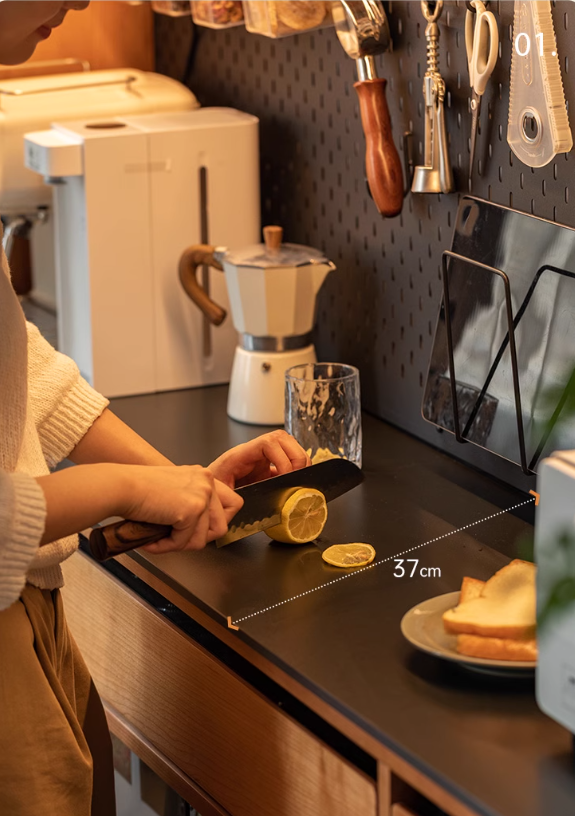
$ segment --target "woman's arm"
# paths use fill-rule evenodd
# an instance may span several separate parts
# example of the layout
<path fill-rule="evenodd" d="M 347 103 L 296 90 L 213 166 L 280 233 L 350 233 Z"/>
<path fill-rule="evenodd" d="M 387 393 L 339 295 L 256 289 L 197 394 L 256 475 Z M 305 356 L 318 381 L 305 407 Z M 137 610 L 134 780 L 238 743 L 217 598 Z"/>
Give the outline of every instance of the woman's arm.
<path fill-rule="evenodd" d="M 209 541 L 225 534 L 228 522 L 242 505 L 242 499 L 231 489 L 215 479 L 211 472 L 199 466 L 176 467 L 171 465 L 161 467 L 102 463 L 86 465 L 70 468 L 35 479 L 44 494 L 46 508 L 44 532 L 40 544 L 46 544 L 94 525 L 105 518 L 116 515 L 137 520 L 172 526 L 172 532 L 169 538 L 150 546 L 154 552 L 201 548 Z"/>
<path fill-rule="evenodd" d="M 75 362 L 54 350 L 40 334 L 36 327 L 28 323 L 28 388 L 31 408 L 44 453 L 49 466 L 53 467 L 66 457 L 78 464 L 86 464 L 108 462 L 165 466 L 173 464 L 127 426 L 107 408 L 108 400 L 96 392 L 82 379 Z"/>
<path fill-rule="evenodd" d="M 95 525 L 104 519 L 119 514 L 129 486 L 125 469 L 107 463 L 66 469 L 53 474 L 35 478 L 44 493 L 46 505 L 45 529 L 40 542 L 41 546 Z"/>
<path fill-rule="evenodd" d="M 101 415 L 93 424 L 85 435 L 67 457 L 73 462 L 80 465 L 95 463 L 109 463 L 160 466 L 168 466 L 174 464 L 159 452 L 116 416 L 108 408 Z"/>

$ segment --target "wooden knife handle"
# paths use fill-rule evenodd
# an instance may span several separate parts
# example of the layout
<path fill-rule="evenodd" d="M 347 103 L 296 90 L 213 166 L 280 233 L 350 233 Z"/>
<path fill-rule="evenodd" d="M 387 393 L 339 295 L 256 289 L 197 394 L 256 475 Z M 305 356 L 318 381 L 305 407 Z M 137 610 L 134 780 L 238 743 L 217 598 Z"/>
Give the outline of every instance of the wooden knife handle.
<path fill-rule="evenodd" d="M 375 78 L 354 83 L 359 99 L 361 117 L 366 141 L 366 173 L 371 194 L 378 210 L 385 217 L 397 216 L 402 210 L 404 196 L 403 187 L 403 173 L 400 158 L 392 138 L 390 115 L 385 94 L 386 80 L 382 78 Z"/>
<path fill-rule="evenodd" d="M 90 546 L 93 557 L 98 561 L 104 561 L 117 555 L 160 540 L 169 536 L 172 530 L 171 526 L 125 520 L 93 529 L 90 536 Z"/>
<path fill-rule="evenodd" d="M 215 247 L 208 245 L 195 245 L 186 249 L 180 257 L 179 266 L 179 276 L 182 286 L 188 295 L 206 316 L 212 324 L 219 326 L 225 319 L 227 314 L 225 309 L 213 301 L 197 279 L 197 268 L 203 266 L 210 266 L 222 271 L 222 266 L 214 257 Z"/>

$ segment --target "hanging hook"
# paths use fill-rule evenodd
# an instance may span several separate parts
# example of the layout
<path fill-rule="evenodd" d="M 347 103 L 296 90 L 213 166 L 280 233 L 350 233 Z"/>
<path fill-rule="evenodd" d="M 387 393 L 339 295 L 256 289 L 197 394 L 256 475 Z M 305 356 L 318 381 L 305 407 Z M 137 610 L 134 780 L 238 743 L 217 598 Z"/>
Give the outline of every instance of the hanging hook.
<path fill-rule="evenodd" d="M 441 15 L 443 8 L 443 0 L 437 0 L 434 2 L 426 2 L 426 0 L 421 0 L 421 9 L 424 17 L 428 23 L 438 22 L 437 21 Z"/>

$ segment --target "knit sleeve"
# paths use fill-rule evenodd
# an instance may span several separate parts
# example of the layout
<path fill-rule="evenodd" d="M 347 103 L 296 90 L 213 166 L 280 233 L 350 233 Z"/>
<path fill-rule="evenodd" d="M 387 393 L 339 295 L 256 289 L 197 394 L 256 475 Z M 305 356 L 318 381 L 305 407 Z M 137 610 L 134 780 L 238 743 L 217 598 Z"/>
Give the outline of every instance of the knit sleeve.
<path fill-rule="evenodd" d="M 68 455 L 83 437 L 110 402 L 93 389 L 81 376 L 76 364 L 69 358 L 57 352 L 41 335 L 36 327 L 28 322 L 28 382 L 29 404 L 39 436 L 43 452 L 49 467 L 54 467 Z"/>
<path fill-rule="evenodd" d="M 26 583 L 26 576 L 29 566 L 36 554 L 45 528 L 46 508 L 44 493 L 34 478 L 25 474 L 0 471 L 0 611 L 7 608 L 18 599 Z"/>

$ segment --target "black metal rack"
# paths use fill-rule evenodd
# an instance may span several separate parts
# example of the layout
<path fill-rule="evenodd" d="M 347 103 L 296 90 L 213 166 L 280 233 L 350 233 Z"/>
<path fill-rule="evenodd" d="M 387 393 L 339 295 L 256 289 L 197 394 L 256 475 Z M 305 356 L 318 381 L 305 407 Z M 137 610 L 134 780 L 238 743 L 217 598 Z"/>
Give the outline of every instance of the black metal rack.
<path fill-rule="evenodd" d="M 532 457 L 528 463 L 526 447 L 521 398 L 521 391 L 515 332 L 530 302 L 539 280 L 544 272 L 548 270 L 575 280 L 575 274 L 556 266 L 545 264 L 537 270 L 532 283 L 515 316 L 513 312 L 510 281 L 508 275 L 501 270 L 447 249 L 442 255 L 442 272 L 444 299 L 443 303 L 447 342 L 450 386 L 453 412 L 455 438 L 460 443 L 468 443 L 467 437 L 505 352 L 509 348 L 512 371 L 517 431 L 521 469 L 527 475 L 533 475 L 535 466 L 556 423 L 564 407 L 570 392 L 575 386 L 575 369 L 566 385 Z M 451 304 L 449 288 L 449 269 L 450 261 L 458 261 L 497 276 L 502 280 L 504 288 L 507 322 L 507 332 L 494 358 L 487 376 L 463 430 L 460 425 L 454 355 L 454 349 L 451 316 Z"/>

